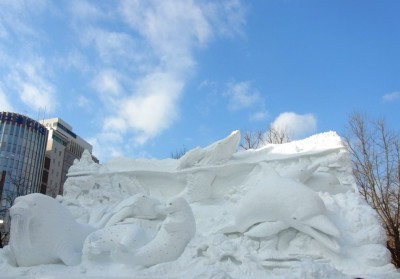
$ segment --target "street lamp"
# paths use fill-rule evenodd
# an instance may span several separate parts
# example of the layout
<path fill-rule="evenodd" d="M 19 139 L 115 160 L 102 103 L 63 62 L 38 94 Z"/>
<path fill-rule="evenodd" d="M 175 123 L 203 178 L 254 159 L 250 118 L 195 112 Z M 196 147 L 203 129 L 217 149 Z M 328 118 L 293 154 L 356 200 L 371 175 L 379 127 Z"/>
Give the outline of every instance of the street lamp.
<path fill-rule="evenodd" d="M 3 219 L 0 219 L 0 224 L 3 224 Z"/>

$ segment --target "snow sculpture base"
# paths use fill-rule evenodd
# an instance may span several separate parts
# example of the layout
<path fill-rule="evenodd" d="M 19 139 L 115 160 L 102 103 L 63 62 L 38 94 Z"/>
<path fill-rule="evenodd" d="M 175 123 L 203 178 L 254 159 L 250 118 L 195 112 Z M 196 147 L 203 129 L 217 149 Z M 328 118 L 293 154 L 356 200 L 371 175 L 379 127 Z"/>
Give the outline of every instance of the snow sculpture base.
<path fill-rule="evenodd" d="M 66 274 L 76 277 L 96 276 L 117 277 L 136 277 L 219 278 L 284 278 L 290 274 L 289 278 L 344 278 L 374 275 L 386 278 L 396 278 L 398 274 L 390 263 L 390 258 L 385 246 L 385 234 L 374 212 L 359 196 L 352 176 L 350 159 L 339 137 L 333 132 L 321 134 L 299 141 L 278 145 L 268 145 L 260 149 L 236 152 L 240 137 L 240 132 L 233 132 L 230 136 L 205 148 L 195 148 L 180 159 L 153 160 L 119 158 L 102 165 L 95 164 L 87 153 L 71 167 L 64 188 L 64 195 L 57 197 L 58 201 L 69 210 L 77 221 L 95 229 L 86 239 L 82 247 L 82 262 L 76 266 L 67 266 L 62 263 L 29 267 L 17 267 L 10 246 L 0 250 L 0 272 L 6 276 L 56 276 Z"/>

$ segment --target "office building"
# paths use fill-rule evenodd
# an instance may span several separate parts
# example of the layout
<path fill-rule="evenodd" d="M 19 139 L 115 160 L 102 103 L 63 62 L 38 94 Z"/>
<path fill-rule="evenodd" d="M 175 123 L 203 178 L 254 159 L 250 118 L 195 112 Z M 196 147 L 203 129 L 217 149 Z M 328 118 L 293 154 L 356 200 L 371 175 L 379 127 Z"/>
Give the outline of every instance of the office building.
<path fill-rule="evenodd" d="M 86 148 L 92 154 L 92 145 L 74 133 L 71 126 L 60 118 L 54 118 L 50 119 L 46 119 L 40 122 L 48 129 L 48 137 L 46 151 L 46 156 L 43 177 L 43 183 L 46 188 L 45 194 L 52 196 L 55 196 L 63 193 L 63 185 L 67 177 L 67 173 L 69 168 L 73 163 L 75 159 L 80 159 L 82 154 Z M 99 162 L 94 156 L 95 161 Z"/>
<path fill-rule="evenodd" d="M 40 191 L 43 185 L 41 185 L 43 168 L 45 159 L 48 131 L 41 123 L 21 114 L 9 112 L 0 112 L 0 207 L 4 209 L 10 207 L 17 196 Z"/>

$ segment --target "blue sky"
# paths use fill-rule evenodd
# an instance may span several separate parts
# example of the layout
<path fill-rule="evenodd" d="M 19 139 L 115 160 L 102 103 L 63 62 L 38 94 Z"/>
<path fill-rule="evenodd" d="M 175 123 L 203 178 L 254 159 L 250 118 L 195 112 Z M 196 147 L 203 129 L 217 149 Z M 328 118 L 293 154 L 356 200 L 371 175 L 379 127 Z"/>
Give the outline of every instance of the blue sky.
<path fill-rule="evenodd" d="M 365 112 L 373 117 L 384 117 L 392 128 L 400 130 L 400 1 L 342 0 L 265 0 L 243 1 L 236 0 L 94 1 L 74 0 L 46 1 L 0 0 L 0 110 L 24 113 L 36 119 L 60 117 L 70 124 L 74 131 L 94 145 L 94 154 L 104 161 L 116 156 L 166 158 L 178 149 L 204 146 L 228 135 L 234 130 L 261 130 L 273 125 L 290 130 L 294 138 L 301 138 L 320 132 L 334 130 L 340 133 L 344 131 L 349 114 L 355 111 Z"/>

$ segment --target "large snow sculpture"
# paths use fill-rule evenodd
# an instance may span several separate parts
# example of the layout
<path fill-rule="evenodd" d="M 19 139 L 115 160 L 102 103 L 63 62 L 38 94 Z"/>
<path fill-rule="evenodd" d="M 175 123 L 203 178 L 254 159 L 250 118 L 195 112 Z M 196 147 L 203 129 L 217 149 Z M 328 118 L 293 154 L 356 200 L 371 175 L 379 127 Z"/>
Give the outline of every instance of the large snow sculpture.
<path fill-rule="evenodd" d="M 396 278 L 385 243 L 385 234 L 374 212 L 358 194 L 351 169 L 351 162 L 339 136 L 333 132 L 316 135 L 304 140 L 278 145 L 269 145 L 257 150 L 237 151 L 241 133 L 236 131 L 226 138 L 203 148 L 197 147 L 179 159 L 167 159 L 163 160 L 118 158 L 101 165 L 95 163 L 88 152 L 69 169 L 63 196 L 37 203 L 35 196 L 20 197 L 11 211 L 13 220 L 10 246 L 0 249 L 0 274 L 6 276 L 21 275 L 21 267 L 15 267 L 15 258 L 19 266 L 26 266 L 22 272 L 28 276 L 46 275 L 57 277 L 61 270 L 74 277 L 84 276 L 209 278 L 286 278 L 289 272 L 291 278 L 337 278 L 379 276 L 383 278 Z M 67 266 L 80 262 L 80 267 Z M 45 265 L 59 261 L 59 265 Z"/>
<path fill-rule="evenodd" d="M 24 196 L 18 197 L 10 210 L 11 220 L 11 232 L 10 247 L 14 257 L 18 266 L 32 266 L 42 264 L 48 264 L 57 263 L 61 261 L 67 265 L 78 265 L 81 261 L 82 250 L 84 239 L 95 229 L 86 225 L 78 224 L 67 209 L 51 197 L 40 194 L 32 194 Z"/>

